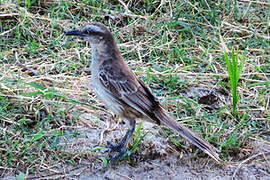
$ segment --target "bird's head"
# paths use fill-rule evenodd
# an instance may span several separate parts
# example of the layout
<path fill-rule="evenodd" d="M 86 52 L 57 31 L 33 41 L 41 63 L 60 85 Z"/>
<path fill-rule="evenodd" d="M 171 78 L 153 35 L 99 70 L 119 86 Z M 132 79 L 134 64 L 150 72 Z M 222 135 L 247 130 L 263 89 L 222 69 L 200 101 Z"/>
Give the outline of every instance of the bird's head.
<path fill-rule="evenodd" d="M 86 40 L 90 42 L 90 44 L 97 44 L 101 42 L 102 41 L 109 41 L 113 40 L 113 36 L 111 32 L 109 30 L 104 24 L 97 22 L 93 22 L 86 24 L 82 29 L 78 30 L 74 30 L 66 32 L 66 35 L 70 36 L 70 35 L 82 37 Z"/>

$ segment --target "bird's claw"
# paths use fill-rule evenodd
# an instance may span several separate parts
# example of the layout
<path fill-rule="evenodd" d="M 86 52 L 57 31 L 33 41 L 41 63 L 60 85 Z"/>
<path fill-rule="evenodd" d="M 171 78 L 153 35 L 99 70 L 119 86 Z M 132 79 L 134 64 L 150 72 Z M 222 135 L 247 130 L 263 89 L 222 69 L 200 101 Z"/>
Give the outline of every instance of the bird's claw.
<path fill-rule="evenodd" d="M 114 152 L 116 151 L 120 151 L 123 149 L 123 145 L 124 144 L 120 143 L 116 145 L 115 146 L 112 142 L 108 141 L 107 142 L 107 146 L 106 147 L 110 149 L 110 151 Z"/>
<path fill-rule="evenodd" d="M 112 142 L 108 141 L 107 140 L 107 145 L 106 147 L 110 149 L 111 152 L 119 151 L 119 153 L 114 156 L 110 157 L 109 160 L 110 162 L 114 162 L 120 159 L 126 154 L 127 150 L 124 146 L 123 143 L 118 143 L 120 144 L 114 145 Z"/>
<path fill-rule="evenodd" d="M 115 162 L 120 159 L 125 155 L 127 151 L 126 148 L 122 148 L 118 154 L 109 158 L 109 162 Z"/>

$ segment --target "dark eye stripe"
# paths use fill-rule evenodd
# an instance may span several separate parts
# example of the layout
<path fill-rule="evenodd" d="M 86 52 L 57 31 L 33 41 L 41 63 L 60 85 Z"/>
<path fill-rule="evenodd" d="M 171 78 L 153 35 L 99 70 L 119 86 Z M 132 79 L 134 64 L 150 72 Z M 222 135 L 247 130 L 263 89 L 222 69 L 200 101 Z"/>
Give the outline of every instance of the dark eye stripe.
<path fill-rule="evenodd" d="M 97 32 L 92 29 L 85 29 L 85 32 L 89 34 L 96 33 L 94 32 Z"/>
<path fill-rule="evenodd" d="M 93 31 L 92 29 L 90 30 L 88 29 L 83 32 L 89 35 L 99 35 L 100 36 L 104 35 L 104 33 L 97 31 Z"/>

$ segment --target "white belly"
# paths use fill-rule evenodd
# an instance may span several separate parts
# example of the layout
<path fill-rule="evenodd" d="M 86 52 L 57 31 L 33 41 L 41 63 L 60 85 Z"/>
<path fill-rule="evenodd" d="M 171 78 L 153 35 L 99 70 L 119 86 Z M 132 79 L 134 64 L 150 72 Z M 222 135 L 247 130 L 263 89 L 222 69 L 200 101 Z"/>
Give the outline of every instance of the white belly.
<path fill-rule="evenodd" d="M 108 108 L 115 114 L 120 114 L 124 111 L 123 110 L 117 99 L 116 99 L 103 87 L 98 78 L 95 78 L 95 76 L 92 76 L 92 82 L 93 88 L 98 97 L 107 107 Z"/>

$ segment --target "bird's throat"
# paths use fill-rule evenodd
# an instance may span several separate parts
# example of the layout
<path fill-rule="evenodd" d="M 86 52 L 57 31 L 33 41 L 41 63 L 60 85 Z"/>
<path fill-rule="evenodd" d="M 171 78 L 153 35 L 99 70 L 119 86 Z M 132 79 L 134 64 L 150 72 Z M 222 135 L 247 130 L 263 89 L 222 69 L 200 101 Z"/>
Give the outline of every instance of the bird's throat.
<path fill-rule="evenodd" d="M 91 50 L 92 56 L 92 61 L 102 61 L 102 62 L 108 59 L 117 59 L 116 55 L 117 56 L 120 56 L 120 54 L 116 44 L 114 43 L 103 41 L 102 41 L 97 44 L 91 44 L 91 46 L 92 52 Z M 99 63 L 97 62 L 96 62 L 97 64 Z"/>

